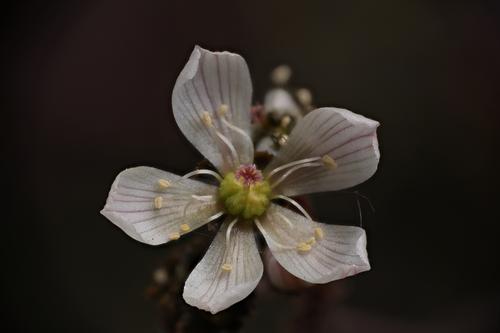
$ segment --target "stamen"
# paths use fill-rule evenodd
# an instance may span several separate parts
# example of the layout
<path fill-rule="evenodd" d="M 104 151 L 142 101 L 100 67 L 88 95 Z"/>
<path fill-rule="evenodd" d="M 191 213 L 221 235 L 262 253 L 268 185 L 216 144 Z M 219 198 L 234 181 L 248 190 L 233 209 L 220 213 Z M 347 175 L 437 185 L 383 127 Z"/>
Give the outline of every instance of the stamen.
<path fill-rule="evenodd" d="M 315 237 L 310 237 L 306 242 L 307 244 L 312 246 L 313 245 L 317 242 L 316 241 Z"/>
<path fill-rule="evenodd" d="M 314 167 L 321 166 L 324 164 L 315 162 L 317 163 L 311 162 L 313 163 L 306 163 L 298 165 L 294 167 L 289 170 L 283 175 L 275 182 L 271 185 L 271 188 L 275 188 L 277 186 L 281 183 L 294 172 L 302 168 L 309 167 Z"/>
<path fill-rule="evenodd" d="M 215 220 L 225 214 L 225 212 L 223 211 L 221 211 L 217 213 L 208 218 L 203 224 L 206 224 L 214 220 Z"/>
<path fill-rule="evenodd" d="M 337 164 L 333 158 L 332 158 L 328 155 L 324 155 L 322 158 L 322 162 L 323 162 L 325 166 L 331 169 L 333 169 L 337 168 Z"/>
<path fill-rule="evenodd" d="M 283 195 L 277 195 L 272 198 L 273 199 L 282 199 L 289 202 L 290 203 L 298 209 L 305 217 L 311 221 L 312 221 L 312 219 L 311 217 L 299 203 L 292 199 Z"/>
<path fill-rule="evenodd" d="M 308 252 L 312 249 L 311 245 L 308 244 L 304 242 L 303 243 L 299 243 L 297 246 L 297 250 L 304 253 Z"/>
<path fill-rule="evenodd" d="M 214 125 L 211 117 L 209 112 L 205 111 L 203 111 L 201 117 L 202 121 L 208 128 L 212 128 L 215 134 L 218 138 L 220 140 L 228 147 L 231 153 L 233 160 L 233 164 L 238 165 L 239 165 L 239 160 L 237 152 L 230 140 L 219 131 L 216 129 Z M 224 110 L 225 108 L 221 106 L 219 109 Z"/>
<path fill-rule="evenodd" d="M 202 223 L 198 225 L 202 225 L 207 224 L 217 219 L 226 213 L 223 211 L 221 211 L 207 218 L 203 223 Z M 180 225 L 180 230 L 184 232 L 187 232 L 191 230 L 193 228 L 187 224 L 184 224 Z M 171 236 L 174 235 L 174 236 L 177 234 L 180 238 L 180 234 L 177 232 L 178 233 L 172 233 Z M 184 217 L 186 214 L 186 209 L 184 209 Z"/>
<path fill-rule="evenodd" d="M 295 226 L 287 217 L 280 213 L 277 213 L 278 216 L 286 222 L 291 229 L 295 228 Z"/>
<path fill-rule="evenodd" d="M 227 263 L 224 263 L 221 267 L 222 270 L 226 272 L 230 272 L 232 269 L 232 265 Z"/>
<path fill-rule="evenodd" d="M 238 127 L 232 124 L 223 117 L 222 116 L 221 120 L 224 125 L 238 134 L 246 141 L 247 145 L 248 145 L 253 148 L 253 142 L 251 138 L 245 131 Z"/>
<path fill-rule="evenodd" d="M 249 147 L 253 148 L 253 141 L 249 135 L 242 129 L 232 124 L 226 119 L 225 115 L 228 113 L 229 109 L 228 105 L 224 104 L 223 104 L 218 108 L 218 113 L 221 118 L 222 123 L 227 127 L 240 135 L 246 142 Z"/>
<path fill-rule="evenodd" d="M 211 170 L 205 169 L 198 169 L 200 170 L 195 170 L 184 175 L 181 179 L 187 179 L 194 176 L 201 174 L 204 174 L 214 176 L 220 183 L 223 179 L 218 173 Z"/>
<path fill-rule="evenodd" d="M 161 189 L 165 189 L 171 186 L 171 182 L 167 180 L 163 179 L 159 179 L 158 182 L 158 184 Z"/>
<path fill-rule="evenodd" d="M 314 229 L 314 234 L 316 239 L 319 240 L 323 239 L 324 237 L 324 232 L 321 227 L 317 227 L 315 228 Z"/>
<path fill-rule="evenodd" d="M 288 250 L 295 249 L 295 247 L 291 246 L 284 245 L 273 239 L 270 234 L 266 232 L 266 231 L 263 227 L 258 219 L 254 219 L 254 223 L 255 223 L 259 230 L 266 239 L 267 240 L 271 241 L 277 248 Z"/>
<path fill-rule="evenodd" d="M 159 196 L 154 198 L 154 206 L 157 210 L 158 209 L 162 208 L 163 204 L 163 197 Z"/>
<path fill-rule="evenodd" d="M 230 222 L 226 231 L 226 236 L 225 253 L 224 257 L 226 255 L 230 242 L 230 238 L 231 232 L 234 226 L 238 221 L 238 218 L 236 218 Z M 232 265 L 228 263 L 224 263 L 221 267 L 222 270 L 226 272 L 230 272 L 232 269 Z"/>
<path fill-rule="evenodd" d="M 287 168 L 292 167 L 296 165 L 301 164 L 318 161 L 319 159 L 320 161 L 321 157 L 311 157 L 313 158 L 308 158 L 288 163 L 280 166 L 272 170 L 267 176 L 268 179 L 278 172 Z"/>
<path fill-rule="evenodd" d="M 320 158 L 316 158 L 317 160 L 319 159 L 323 162 L 322 163 L 314 162 L 307 162 L 299 164 L 295 166 L 289 170 L 283 175 L 273 184 L 272 184 L 271 188 L 275 188 L 276 187 L 294 172 L 302 168 L 311 167 L 325 166 L 329 169 L 334 169 L 338 166 L 337 165 L 333 158 L 327 155 L 324 155 L 324 156 Z"/>
<path fill-rule="evenodd" d="M 226 104 L 221 104 L 217 111 L 219 115 L 219 116 L 223 117 L 229 110 L 229 106 Z"/>
<path fill-rule="evenodd" d="M 239 163 L 239 158 L 236 150 L 234 146 L 229 139 L 217 130 L 215 128 L 215 133 L 218 138 L 228 147 L 231 153 L 233 160 L 233 164 L 234 162 L 237 166 Z"/>
<path fill-rule="evenodd" d="M 289 138 L 287 134 L 282 134 L 279 136 L 278 143 L 280 147 L 281 147 L 285 145 L 287 143 Z"/>
<path fill-rule="evenodd" d="M 296 96 L 300 103 L 305 106 L 311 106 L 312 100 L 312 95 L 311 91 L 305 88 L 301 88 L 296 91 Z"/>
<path fill-rule="evenodd" d="M 285 116 L 281 119 L 280 124 L 281 127 L 286 129 L 290 124 L 292 120 L 290 116 L 287 115 Z"/>
<path fill-rule="evenodd" d="M 206 202 L 212 201 L 213 196 L 211 195 L 206 195 L 202 196 L 196 195 L 191 195 L 192 198 L 199 201 Z"/>
<path fill-rule="evenodd" d="M 230 235 L 233 227 L 236 223 L 238 220 L 238 218 L 236 218 L 230 223 L 226 231 L 226 248 L 229 244 L 230 240 Z"/>
<path fill-rule="evenodd" d="M 173 232 L 169 234 L 169 239 L 172 240 L 178 240 L 180 237 L 180 233 L 178 232 Z"/>
<path fill-rule="evenodd" d="M 192 195 L 193 199 L 188 201 L 187 203 L 184 207 L 183 212 L 183 217 L 186 217 L 187 211 L 190 206 L 196 201 L 201 201 L 208 204 L 209 203 L 215 203 L 215 201 L 210 201 L 200 200 L 197 198 L 193 198 L 199 196 Z"/>
<path fill-rule="evenodd" d="M 213 125 L 212 119 L 209 113 L 209 112 L 204 111 L 206 112 L 202 112 L 201 118 L 203 123 L 208 127 L 212 127 Z"/>

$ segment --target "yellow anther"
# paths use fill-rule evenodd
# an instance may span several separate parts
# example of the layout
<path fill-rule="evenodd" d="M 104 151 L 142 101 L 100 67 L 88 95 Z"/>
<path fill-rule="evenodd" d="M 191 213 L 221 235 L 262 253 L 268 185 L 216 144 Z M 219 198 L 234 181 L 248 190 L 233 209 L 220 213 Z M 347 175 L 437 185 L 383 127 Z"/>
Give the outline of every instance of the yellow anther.
<path fill-rule="evenodd" d="M 280 122 L 280 126 L 285 129 L 288 128 L 288 127 L 292 121 L 292 118 L 289 116 L 287 115 L 283 117 Z"/>
<path fill-rule="evenodd" d="M 297 98 L 301 104 L 307 106 L 311 105 L 312 101 L 312 96 L 311 91 L 305 88 L 301 88 L 296 91 L 296 94 Z"/>
<path fill-rule="evenodd" d="M 204 111 L 206 112 L 203 112 L 201 117 L 203 122 L 207 127 L 211 127 L 213 125 L 212 122 L 212 118 L 209 113 L 209 112 Z"/>
<path fill-rule="evenodd" d="M 308 252 L 311 250 L 312 246 L 304 242 L 297 244 L 297 250 L 300 252 Z"/>
<path fill-rule="evenodd" d="M 306 242 L 308 244 L 312 246 L 313 245 L 317 242 L 316 241 L 315 237 L 313 237 L 309 238 Z"/>
<path fill-rule="evenodd" d="M 324 234 L 323 230 L 319 227 L 318 227 L 314 229 L 314 233 L 316 240 L 320 240 L 324 238 Z"/>
<path fill-rule="evenodd" d="M 271 80 L 274 84 L 279 85 L 285 85 L 289 80 L 292 74 L 292 71 L 290 67 L 286 65 L 281 65 L 277 67 L 271 72 Z"/>
<path fill-rule="evenodd" d="M 180 236 L 179 232 L 174 232 L 169 234 L 169 239 L 172 240 L 177 240 L 181 237 Z"/>
<path fill-rule="evenodd" d="M 229 110 L 229 106 L 225 104 L 221 104 L 217 111 L 218 111 L 219 116 L 224 116 Z"/>
<path fill-rule="evenodd" d="M 158 182 L 158 184 L 161 189 L 165 189 L 171 186 L 171 182 L 167 180 L 163 179 L 159 179 Z"/>
<path fill-rule="evenodd" d="M 154 198 L 154 206 L 157 210 L 158 209 L 162 208 L 163 204 L 163 197 L 159 196 Z"/>
<path fill-rule="evenodd" d="M 337 167 L 337 164 L 333 158 L 332 159 L 329 155 L 325 155 L 322 157 L 322 161 L 327 168 L 334 169 Z"/>
<path fill-rule="evenodd" d="M 280 146 L 284 146 L 288 141 L 288 135 L 284 134 L 283 134 L 281 135 L 280 135 L 278 139 L 278 143 Z"/>
<path fill-rule="evenodd" d="M 232 269 L 232 265 L 227 263 L 226 263 L 222 265 L 221 268 L 222 270 L 226 272 L 230 272 Z"/>
<path fill-rule="evenodd" d="M 180 226 L 180 230 L 184 232 L 187 232 L 191 230 L 190 226 L 187 224 L 181 224 Z"/>

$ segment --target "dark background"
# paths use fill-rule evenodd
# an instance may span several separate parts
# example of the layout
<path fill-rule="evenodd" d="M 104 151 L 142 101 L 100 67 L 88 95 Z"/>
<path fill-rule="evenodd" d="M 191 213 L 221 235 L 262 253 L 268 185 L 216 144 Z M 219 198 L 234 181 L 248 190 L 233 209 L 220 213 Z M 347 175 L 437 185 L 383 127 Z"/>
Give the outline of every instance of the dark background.
<path fill-rule="evenodd" d="M 269 84 L 269 70 L 285 61 L 294 70 L 293 83 L 311 88 L 318 106 L 342 106 L 381 122 L 379 138 L 382 157 L 377 174 L 358 189 L 370 197 L 377 211 L 366 220 L 372 270 L 349 280 L 352 292 L 341 304 L 339 332 L 494 332 L 500 312 L 498 185 L 499 176 L 500 8 L 497 1 L 426 1 L 394 0 L 366 1 L 227 1 L 112 1 L 17 1 L 4 8 L 2 25 L 3 115 L 5 152 L 2 157 L 6 213 L 2 219 L 2 327 L 9 327 L 8 332 L 160 332 L 156 307 L 144 298 L 144 288 L 168 247 L 146 247 L 127 237 L 98 213 L 104 204 L 111 183 L 118 172 L 132 165 L 148 165 L 180 173 L 188 172 L 200 158 L 174 124 L 169 97 L 176 79 L 195 43 L 212 50 L 228 50 L 242 54 L 248 62 L 254 85 L 254 101 L 261 100 Z M 249 326 L 267 332 L 272 318 L 286 318 L 286 307 L 260 307 L 257 301 L 255 320 Z M 318 217 L 336 219 L 329 205 L 338 195 L 313 196 Z"/>

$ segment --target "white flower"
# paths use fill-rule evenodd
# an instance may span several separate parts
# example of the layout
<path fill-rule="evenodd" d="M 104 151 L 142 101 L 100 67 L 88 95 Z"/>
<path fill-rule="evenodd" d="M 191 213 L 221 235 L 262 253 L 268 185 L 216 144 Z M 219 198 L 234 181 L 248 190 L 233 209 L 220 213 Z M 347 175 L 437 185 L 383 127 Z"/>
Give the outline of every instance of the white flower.
<path fill-rule="evenodd" d="M 379 154 L 376 134 L 377 122 L 343 109 L 323 108 L 312 111 L 294 128 L 287 143 L 264 170 L 260 171 L 253 165 L 254 147 L 249 136 L 252 87 L 247 64 L 241 56 L 226 52 L 211 52 L 196 46 L 188 62 L 177 79 L 172 98 L 174 116 L 179 127 L 187 138 L 217 169 L 219 173 L 209 170 L 196 170 L 181 177 L 155 168 L 139 167 L 128 169 L 119 174 L 113 184 L 102 213 L 131 237 L 141 242 L 156 245 L 178 239 L 185 234 L 225 215 L 225 219 L 206 254 L 187 279 L 183 295 L 186 302 L 201 309 L 216 313 L 243 299 L 253 291 L 262 276 L 263 266 L 255 240 L 254 225 L 260 230 L 277 261 L 292 274 L 310 283 L 326 283 L 370 269 L 366 249 L 366 238 L 364 230 L 357 227 L 315 223 L 303 208 L 290 197 L 308 193 L 338 190 L 354 186 L 368 179 L 377 169 Z M 213 175 L 219 182 L 219 187 L 190 179 L 198 174 Z M 277 200 L 286 201 L 296 207 L 301 215 L 275 204 Z"/>

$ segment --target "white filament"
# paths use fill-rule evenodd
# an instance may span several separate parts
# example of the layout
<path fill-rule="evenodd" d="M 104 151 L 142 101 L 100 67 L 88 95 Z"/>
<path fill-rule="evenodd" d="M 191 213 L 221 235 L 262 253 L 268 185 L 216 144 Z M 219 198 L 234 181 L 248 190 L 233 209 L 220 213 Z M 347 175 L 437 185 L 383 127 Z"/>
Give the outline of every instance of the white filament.
<path fill-rule="evenodd" d="M 221 211 L 211 216 L 206 220 L 205 220 L 203 224 L 206 224 L 217 219 L 218 218 L 224 215 L 226 213 L 223 211 Z"/>
<path fill-rule="evenodd" d="M 245 131 L 238 127 L 232 124 L 228 121 L 226 119 L 223 115 L 221 118 L 223 124 L 240 135 L 244 140 L 248 146 L 249 147 L 252 149 L 253 149 L 253 142 L 251 138 Z"/>
<path fill-rule="evenodd" d="M 197 198 L 194 197 L 199 197 L 201 196 L 191 195 L 192 199 L 188 201 L 186 205 L 184 206 L 183 213 L 183 217 L 186 217 L 187 211 L 190 206 L 196 201 L 200 201 L 206 203 L 204 204 L 208 204 L 210 203 L 215 204 L 216 201 L 210 200 L 200 200 Z M 208 197 L 207 195 L 206 197 Z"/>
<path fill-rule="evenodd" d="M 289 170 L 283 175 L 275 182 L 271 185 L 271 188 L 274 188 L 284 181 L 288 176 L 294 172 L 302 168 L 309 167 L 316 167 L 325 165 L 322 163 L 315 162 L 311 162 L 309 163 L 305 163 L 297 165 Z"/>
<path fill-rule="evenodd" d="M 212 201 L 213 197 L 212 195 L 206 195 L 202 196 L 198 195 L 191 195 L 192 198 L 199 201 L 206 202 Z"/>
<path fill-rule="evenodd" d="M 291 221 L 285 216 L 282 214 L 278 212 L 277 215 L 292 229 L 296 228 L 295 227 Z"/>
<path fill-rule="evenodd" d="M 234 165 L 239 165 L 239 159 L 238 154 L 234 146 L 229 139 L 220 132 L 214 128 L 215 133 L 218 138 L 228 147 L 231 153 L 233 160 Z"/>
<path fill-rule="evenodd" d="M 238 155 L 236 150 L 234 146 L 229 139 L 225 136 L 218 130 L 215 127 L 212 121 L 212 119 L 209 112 L 205 111 L 203 111 L 201 117 L 202 121 L 208 129 L 210 134 L 215 134 L 220 141 L 222 141 L 230 151 L 232 156 L 233 161 L 233 165 L 237 165 L 236 166 L 240 164 Z M 227 111 L 221 112 L 221 115 L 228 111 L 227 106 L 224 107 L 226 108 L 220 108 L 225 110 Z M 209 130 L 213 128 L 213 133 Z"/>
<path fill-rule="evenodd" d="M 260 222 L 256 217 L 254 220 L 254 222 L 259 230 L 266 239 L 266 240 L 270 241 L 277 247 L 281 249 L 285 249 L 289 250 L 294 249 L 296 248 L 294 246 L 290 246 L 284 245 L 280 243 L 273 239 L 269 233 L 264 229 Z"/>
<path fill-rule="evenodd" d="M 197 175 L 202 174 L 210 175 L 214 177 L 220 182 L 223 180 L 221 176 L 218 173 L 211 170 L 205 169 L 198 169 L 200 170 L 195 170 L 184 175 L 181 179 L 187 179 L 189 178 Z"/>
<path fill-rule="evenodd" d="M 299 203 L 292 199 L 283 195 L 277 195 L 272 198 L 273 199 L 281 199 L 287 201 L 299 210 L 308 220 L 312 221 L 312 219 L 311 217 L 306 211 Z"/>
<path fill-rule="evenodd" d="M 229 244 L 230 240 L 230 236 L 233 226 L 238 222 L 238 218 L 235 218 L 229 225 L 226 231 L 226 248 Z"/>
<path fill-rule="evenodd" d="M 296 165 L 308 163 L 317 161 L 321 159 L 321 157 L 311 157 L 313 158 L 308 158 L 288 163 L 280 166 L 272 170 L 267 176 L 268 179 L 278 172 L 279 172 L 287 168 L 292 167 Z"/>

